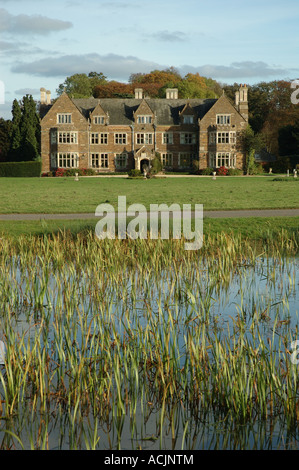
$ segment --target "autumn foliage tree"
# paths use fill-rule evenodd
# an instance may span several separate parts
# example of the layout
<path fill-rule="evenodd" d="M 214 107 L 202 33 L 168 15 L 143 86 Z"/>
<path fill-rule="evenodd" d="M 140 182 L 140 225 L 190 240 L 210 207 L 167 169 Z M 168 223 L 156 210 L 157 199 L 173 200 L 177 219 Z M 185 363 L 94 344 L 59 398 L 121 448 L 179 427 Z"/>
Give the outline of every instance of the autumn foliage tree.
<path fill-rule="evenodd" d="M 146 74 L 140 74 L 140 73 L 131 75 L 129 81 L 135 87 L 140 87 L 144 89 L 145 94 L 153 98 L 164 98 L 166 89 L 169 88 L 178 88 L 179 98 L 215 98 L 215 96 L 219 96 L 221 92 L 221 87 L 217 82 L 211 79 L 200 76 L 197 72 L 196 74 L 189 73 L 183 78 L 174 67 L 170 68 L 165 70 L 155 70 Z"/>
<path fill-rule="evenodd" d="M 261 136 L 264 142 L 267 151 L 277 156 L 287 155 L 288 151 L 296 151 L 296 141 L 292 139 L 292 145 L 286 148 L 287 142 L 287 135 L 290 130 L 289 126 L 292 126 L 292 133 L 296 133 L 296 128 L 299 132 L 299 105 L 294 105 L 291 101 L 291 90 L 289 81 L 281 80 L 268 82 L 264 81 L 248 87 L 249 123 L 254 133 Z M 224 89 L 227 96 L 234 102 L 235 92 L 240 85 L 235 83 L 234 85 L 225 85 Z M 286 127 L 285 131 L 280 130 Z"/>
<path fill-rule="evenodd" d="M 94 88 L 93 93 L 94 98 L 112 98 L 116 97 L 123 98 L 128 98 L 133 97 L 134 91 L 132 84 L 127 84 L 115 81 L 109 81 L 109 82 L 98 85 Z"/>

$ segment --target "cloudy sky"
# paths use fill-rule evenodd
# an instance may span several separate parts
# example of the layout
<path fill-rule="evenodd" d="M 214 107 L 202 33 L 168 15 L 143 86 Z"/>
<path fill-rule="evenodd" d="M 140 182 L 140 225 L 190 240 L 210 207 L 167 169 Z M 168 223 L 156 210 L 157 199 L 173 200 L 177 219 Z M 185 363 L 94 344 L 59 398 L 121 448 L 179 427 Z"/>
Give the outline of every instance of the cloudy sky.
<path fill-rule="evenodd" d="M 0 117 L 10 118 L 11 103 L 14 98 L 21 99 L 24 94 L 30 93 L 38 100 L 41 86 L 51 91 L 54 98 L 59 84 L 64 82 L 66 77 L 76 73 L 102 72 L 107 78 L 127 82 L 131 73 L 144 72 L 174 66 L 183 76 L 189 72 L 196 72 L 224 83 L 255 83 L 279 79 L 294 79 L 299 77 L 298 48 L 299 40 L 299 0 L 253 0 L 246 2 L 239 0 L 214 0 L 209 2 L 201 0 L 152 0 L 148 2 L 140 0 L 46 0 L 0 0 Z"/>

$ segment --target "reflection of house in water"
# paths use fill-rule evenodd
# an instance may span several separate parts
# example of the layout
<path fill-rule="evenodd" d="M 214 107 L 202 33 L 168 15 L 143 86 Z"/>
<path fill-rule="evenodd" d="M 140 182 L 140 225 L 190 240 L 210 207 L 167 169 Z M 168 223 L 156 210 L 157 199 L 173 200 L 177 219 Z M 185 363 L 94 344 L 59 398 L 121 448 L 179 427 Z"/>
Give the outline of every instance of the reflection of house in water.
<path fill-rule="evenodd" d="M 64 92 L 52 105 L 49 91 L 41 90 L 41 105 L 40 109 L 42 137 L 41 151 L 42 159 L 42 171 L 46 172 L 58 168 L 92 168 L 101 172 L 125 171 L 134 168 L 142 170 L 144 164 L 148 166 L 155 155 L 159 154 L 164 168 L 176 170 L 191 169 L 193 160 L 199 161 L 199 170 L 208 167 L 218 168 L 222 166 L 243 169 L 245 162 L 245 157 L 241 147 L 240 133 L 245 129 L 248 119 L 248 90 L 246 85 L 241 85 L 233 103 L 223 94 L 219 99 L 178 99 L 178 89 L 167 89 L 165 99 L 153 99 L 144 97 L 142 89 L 135 89 L 135 98 L 72 99 Z"/>

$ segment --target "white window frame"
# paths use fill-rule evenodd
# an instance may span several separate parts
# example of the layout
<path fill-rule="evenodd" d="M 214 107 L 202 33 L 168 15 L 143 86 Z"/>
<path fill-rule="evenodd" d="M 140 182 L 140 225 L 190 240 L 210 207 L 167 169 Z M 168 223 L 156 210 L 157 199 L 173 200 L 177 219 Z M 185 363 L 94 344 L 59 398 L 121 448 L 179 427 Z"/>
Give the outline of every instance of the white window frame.
<path fill-rule="evenodd" d="M 152 122 L 152 116 L 150 115 L 140 115 L 138 116 L 137 117 L 137 124 L 151 124 Z"/>
<path fill-rule="evenodd" d="M 74 152 L 60 152 L 58 153 L 57 154 L 57 167 L 60 168 L 78 168 L 79 164 L 79 157 L 78 153 Z"/>
<path fill-rule="evenodd" d="M 209 163 L 211 167 L 219 168 L 223 166 L 226 168 L 235 168 L 236 166 L 236 155 L 231 153 L 232 152 L 210 152 L 209 157 Z"/>
<path fill-rule="evenodd" d="M 153 133 L 136 133 L 136 144 L 139 145 L 152 145 L 153 143 Z"/>
<path fill-rule="evenodd" d="M 173 167 L 173 154 L 171 153 L 165 152 L 167 153 L 161 153 L 161 160 L 163 168 L 168 167 Z"/>
<path fill-rule="evenodd" d="M 120 145 L 126 145 L 127 143 L 127 134 L 125 133 L 115 133 L 114 136 L 114 140 L 115 144 Z"/>
<path fill-rule="evenodd" d="M 105 117 L 100 115 L 96 116 L 93 117 L 93 122 L 94 124 L 103 125 L 105 124 Z"/>
<path fill-rule="evenodd" d="M 231 115 L 229 114 L 217 114 L 216 117 L 216 124 L 219 125 L 230 125 L 231 123 Z"/>
<path fill-rule="evenodd" d="M 92 132 L 90 135 L 90 143 L 91 145 L 95 145 L 99 144 L 99 133 L 95 132 Z"/>
<path fill-rule="evenodd" d="M 173 132 L 164 132 L 162 135 L 162 140 L 163 144 L 167 144 L 169 145 L 173 144 Z"/>
<path fill-rule="evenodd" d="M 180 144 L 183 145 L 192 145 L 196 143 L 196 134 L 194 133 L 187 133 L 181 132 L 180 135 Z"/>
<path fill-rule="evenodd" d="M 57 116 L 57 124 L 68 124 L 72 123 L 72 114 L 70 113 L 58 113 Z"/>
<path fill-rule="evenodd" d="M 59 131 L 58 134 L 58 143 L 61 144 L 78 144 L 78 132 L 71 132 L 65 131 L 67 132 L 61 131 Z"/>
<path fill-rule="evenodd" d="M 99 140 L 102 145 L 108 145 L 108 133 L 100 133 L 100 138 Z"/>
<path fill-rule="evenodd" d="M 226 132 L 217 132 L 217 143 L 220 144 L 229 144 L 229 132 L 225 131 Z"/>
<path fill-rule="evenodd" d="M 223 132 L 217 132 L 217 143 L 220 144 L 235 144 L 236 142 L 236 133 L 234 132 L 225 131 Z"/>
<path fill-rule="evenodd" d="M 106 153 L 92 152 L 90 155 L 90 164 L 91 168 L 98 169 L 108 169 L 109 167 L 109 157 L 108 153 Z"/>
<path fill-rule="evenodd" d="M 127 167 L 128 155 L 127 153 L 116 153 L 115 156 L 115 168 L 118 169 L 124 169 Z"/>

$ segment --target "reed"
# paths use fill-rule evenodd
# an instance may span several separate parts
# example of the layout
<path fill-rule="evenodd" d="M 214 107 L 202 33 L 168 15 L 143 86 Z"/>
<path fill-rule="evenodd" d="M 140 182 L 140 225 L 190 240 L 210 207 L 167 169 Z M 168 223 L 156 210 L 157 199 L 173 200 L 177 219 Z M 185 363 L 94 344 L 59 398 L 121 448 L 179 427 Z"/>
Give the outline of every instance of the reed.
<path fill-rule="evenodd" d="M 298 234 L 289 235 L 283 230 L 279 236 L 254 245 L 248 239 L 222 233 L 205 238 L 203 248 L 196 252 L 184 251 L 184 240 L 97 240 L 92 233 L 75 237 L 64 231 L 54 236 L 7 238 L 1 239 L 0 268 L 0 339 L 6 343 L 5 365 L 0 366 L 0 440 L 0 448 L 14 447 L 87 449 L 137 447 L 187 449 L 213 446 L 223 448 L 265 446 L 263 434 L 254 444 L 249 434 L 239 439 L 233 431 L 233 425 L 239 429 L 250 429 L 256 423 L 274 423 L 285 430 L 279 444 L 296 429 L 299 416 L 298 385 L 298 366 L 290 361 L 290 343 L 298 337 L 297 315 L 290 314 L 290 305 L 296 293 L 298 266 Z M 231 301 L 230 291 L 232 284 L 237 286 L 239 302 Z M 212 425 L 222 437 L 221 443 L 209 434 Z M 267 289 L 260 295 L 259 283 L 265 283 Z M 230 438 L 225 440 L 228 428 Z"/>

